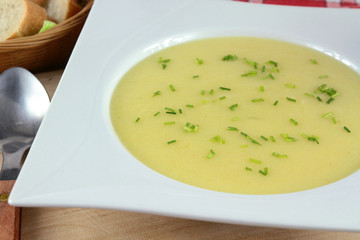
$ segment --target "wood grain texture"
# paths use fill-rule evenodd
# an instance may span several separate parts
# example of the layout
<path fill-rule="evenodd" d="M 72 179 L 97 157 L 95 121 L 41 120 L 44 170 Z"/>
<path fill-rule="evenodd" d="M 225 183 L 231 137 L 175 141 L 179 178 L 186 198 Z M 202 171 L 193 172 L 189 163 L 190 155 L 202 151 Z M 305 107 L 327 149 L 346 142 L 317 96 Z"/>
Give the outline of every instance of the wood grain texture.
<path fill-rule="evenodd" d="M 360 233 L 313 231 L 259 227 L 225 224 L 190 220 L 168 217 L 146 214 L 107 210 L 94 209 L 48 208 L 22 208 L 21 240 L 70 240 L 74 239 L 79 240 L 156 240 L 180 240 L 184 239 L 209 240 L 287 240 L 291 239 L 300 240 L 356 240 L 360 239 Z M 41 81 L 47 88 L 50 96 L 52 96 L 55 90 L 62 73 L 62 70 L 53 72 L 37 74 Z"/>
<path fill-rule="evenodd" d="M 7 199 L 10 193 L 15 182 L 15 180 L 10 180 L 6 181 L 0 181 L 0 240 L 19 240 L 20 224 L 20 208 L 15 207 L 8 205 Z"/>

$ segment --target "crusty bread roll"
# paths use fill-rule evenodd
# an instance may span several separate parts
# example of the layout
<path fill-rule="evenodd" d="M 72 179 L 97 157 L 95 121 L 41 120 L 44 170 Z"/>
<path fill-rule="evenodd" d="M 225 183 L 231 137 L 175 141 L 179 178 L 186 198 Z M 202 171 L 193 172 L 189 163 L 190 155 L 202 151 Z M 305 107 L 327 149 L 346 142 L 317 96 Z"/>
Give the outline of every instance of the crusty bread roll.
<path fill-rule="evenodd" d="M 0 41 L 25 36 L 33 35 L 38 33 L 44 23 L 42 22 L 47 18 L 45 9 L 34 3 L 29 1 L 23 0 L 0 0 Z"/>
<path fill-rule="evenodd" d="M 81 11 L 82 7 L 79 5 L 78 0 L 48 0 L 47 2 L 46 9 L 47 15 L 54 20 L 59 23 Z"/>

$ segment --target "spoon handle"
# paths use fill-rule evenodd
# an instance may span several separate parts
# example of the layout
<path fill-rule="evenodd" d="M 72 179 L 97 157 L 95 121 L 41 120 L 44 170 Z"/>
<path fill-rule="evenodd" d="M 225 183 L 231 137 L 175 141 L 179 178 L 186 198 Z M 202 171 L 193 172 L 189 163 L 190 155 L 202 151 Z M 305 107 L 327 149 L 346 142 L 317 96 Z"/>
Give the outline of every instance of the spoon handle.
<path fill-rule="evenodd" d="M 15 182 L 15 180 L 9 180 L 5 181 L 0 181 L 0 240 L 19 240 L 20 230 L 20 208 L 11 206 L 8 204 L 7 199 L 10 193 Z"/>

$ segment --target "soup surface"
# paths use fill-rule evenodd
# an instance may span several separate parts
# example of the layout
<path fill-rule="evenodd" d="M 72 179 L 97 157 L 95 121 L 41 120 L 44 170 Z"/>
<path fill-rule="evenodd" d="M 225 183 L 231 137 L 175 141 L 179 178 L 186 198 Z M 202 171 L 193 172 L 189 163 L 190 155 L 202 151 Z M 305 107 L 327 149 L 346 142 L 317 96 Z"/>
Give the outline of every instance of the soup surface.
<path fill-rule="evenodd" d="M 217 191 L 247 194 L 270 194 L 285 193 L 306 190 L 325 185 L 343 178 L 360 168 L 360 110 L 360 76 L 346 65 L 327 55 L 309 48 L 281 41 L 259 38 L 231 37 L 198 40 L 177 45 L 160 51 L 148 57 L 136 65 L 122 77 L 113 93 L 110 106 L 110 113 L 113 126 L 122 143 L 137 159 L 155 171 L 182 182 L 199 187 Z"/>

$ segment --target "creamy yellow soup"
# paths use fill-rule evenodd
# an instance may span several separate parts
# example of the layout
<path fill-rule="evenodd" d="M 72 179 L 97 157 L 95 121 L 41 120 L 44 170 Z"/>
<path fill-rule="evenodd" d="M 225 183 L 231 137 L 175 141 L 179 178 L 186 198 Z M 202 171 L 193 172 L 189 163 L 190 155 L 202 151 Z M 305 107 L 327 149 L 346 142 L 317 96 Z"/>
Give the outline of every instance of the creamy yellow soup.
<path fill-rule="evenodd" d="M 152 169 L 166 176 L 188 184 L 207 189 L 224 192 L 247 194 L 278 194 L 306 190 L 329 184 L 345 177 L 359 169 L 360 165 L 360 112 L 357 108 L 360 104 L 360 77 L 355 71 L 339 61 L 327 55 L 309 48 L 281 41 L 259 38 L 231 37 L 198 40 L 181 44 L 159 51 L 140 62 L 124 75 L 114 90 L 110 106 L 110 111 L 113 127 L 122 143 L 137 159 Z"/>

